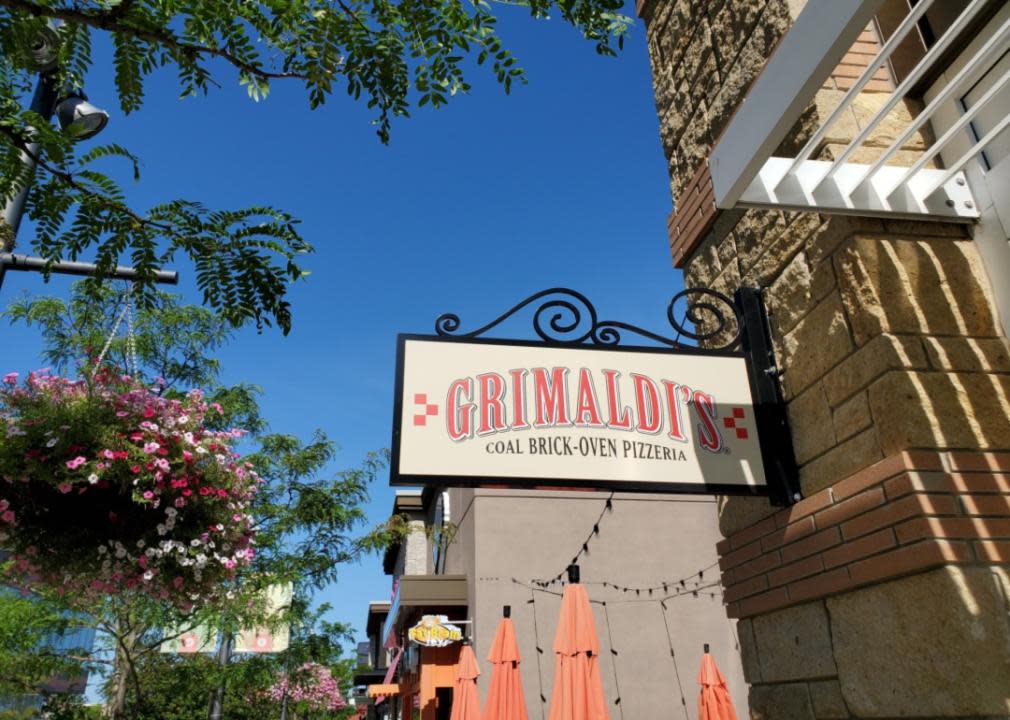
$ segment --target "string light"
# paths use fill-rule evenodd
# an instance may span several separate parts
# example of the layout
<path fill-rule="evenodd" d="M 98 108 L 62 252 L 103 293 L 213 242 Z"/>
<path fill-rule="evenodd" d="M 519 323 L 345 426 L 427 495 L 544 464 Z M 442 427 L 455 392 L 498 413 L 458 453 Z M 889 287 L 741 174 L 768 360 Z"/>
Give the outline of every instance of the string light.
<path fill-rule="evenodd" d="M 536 613 L 534 588 L 530 588 L 531 599 L 527 603 L 532 605 L 532 611 L 535 642 L 535 646 L 537 653 L 537 666 L 539 689 L 539 694 L 541 702 L 541 718 L 544 719 L 545 713 L 546 698 L 544 694 L 544 689 L 541 664 L 541 657 L 544 652 L 540 643 Z"/>
<path fill-rule="evenodd" d="M 593 524 L 592 528 L 576 554 L 572 558 L 569 564 L 576 565 L 581 557 L 589 554 L 589 542 L 600 535 L 600 523 L 606 514 L 613 511 L 613 500 L 614 494 L 613 490 L 605 501 L 604 506 L 599 516 Z M 532 581 L 545 583 L 543 587 L 559 583 L 564 584 L 564 578 L 567 566 L 555 576 L 547 580 L 540 579 Z"/>
<path fill-rule="evenodd" d="M 715 590 L 721 585 L 718 581 L 690 588 L 668 594 L 662 597 L 640 598 L 625 600 L 606 600 L 589 598 L 590 603 L 604 605 L 646 603 L 662 603 L 667 600 L 688 596 L 697 597 L 706 596 L 714 599 L 720 597 L 721 593 Z M 511 578 L 512 583 L 526 588 L 532 591 L 562 597 L 564 592 L 521 581 L 516 578 Z"/>
<path fill-rule="evenodd" d="M 615 687 L 617 696 L 613 704 L 618 706 L 622 720 L 624 719 L 623 707 L 621 704 L 621 693 L 617 668 L 617 660 L 618 652 L 613 646 L 613 638 L 609 616 L 609 612 L 606 602 L 602 602 L 610 647 Z"/>
<path fill-rule="evenodd" d="M 643 593 L 653 596 L 657 592 L 661 591 L 665 594 L 669 594 L 671 586 L 687 590 L 700 587 L 708 584 L 702 582 L 706 573 L 719 565 L 717 561 L 699 570 L 691 575 L 680 578 L 664 580 L 651 585 L 643 586 L 627 586 L 607 580 L 601 581 L 583 581 L 583 585 L 595 585 L 625 593 L 635 593 L 638 597 Z M 565 581 L 562 577 L 556 577 L 549 580 L 532 579 L 530 583 L 544 589 L 557 585 L 563 586 Z"/>
<path fill-rule="evenodd" d="M 690 720 L 688 713 L 687 699 L 685 695 L 674 648 L 669 624 L 666 613 L 667 609 L 665 602 L 661 601 L 659 605 L 664 624 L 669 645 L 669 650 L 680 695 L 681 702 L 684 712 L 685 720 Z"/>

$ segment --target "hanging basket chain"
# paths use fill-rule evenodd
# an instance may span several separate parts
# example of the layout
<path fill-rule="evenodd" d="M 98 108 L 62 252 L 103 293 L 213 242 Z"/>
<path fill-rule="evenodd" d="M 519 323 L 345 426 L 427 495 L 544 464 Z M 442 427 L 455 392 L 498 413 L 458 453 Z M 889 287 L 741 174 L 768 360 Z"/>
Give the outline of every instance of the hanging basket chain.
<path fill-rule="evenodd" d="M 101 367 L 114 339 L 117 337 L 119 329 L 125 318 L 127 325 L 127 356 L 126 360 L 127 366 L 126 370 L 135 377 L 138 371 L 136 351 L 136 345 L 132 312 L 131 289 L 127 288 L 123 296 L 123 306 L 115 320 L 104 345 L 95 362 L 95 370 Z"/>

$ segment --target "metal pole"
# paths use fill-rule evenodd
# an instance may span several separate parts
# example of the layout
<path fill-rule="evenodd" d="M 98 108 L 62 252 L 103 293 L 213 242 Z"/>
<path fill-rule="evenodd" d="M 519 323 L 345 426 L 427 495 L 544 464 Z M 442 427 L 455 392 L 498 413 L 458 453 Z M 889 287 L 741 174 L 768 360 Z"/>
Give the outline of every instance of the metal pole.
<path fill-rule="evenodd" d="M 70 261 L 57 261 L 50 263 L 44 258 L 36 256 L 29 256 L 4 252 L 0 254 L 0 269 L 19 271 L 49 272 L 77 276 L 93 276 L 99 274 L 98 266 L 93 263 Z M 139 272 L 134 268 L 126 266 L 117 266 L 105 275 L 112 279 L 118 279 L 136 281 L 139 277 Z M 170 284 L 174 285 L 178 283 L 178 272 L 159 270 L 154 272 L 154 281 L 160 284 Z M 0 286 L 2 286 L 2 277 L 0 277 Z"/>
<path fill-rule="evenodd" d="M 3 220 L 6 227 L 0 228 L 0 250 L 7 254 L 13 249 L 23 214 L 28 193 L 33 180 L 39 148 L 38 142 L 31 142 L 28 147 L 28 152 L 21 152 L 21 160 L 25 169 L 25 181 L 18 193 L 11 198 L 5 206 Z M 49 121 L 53 113 L 57 96 L 53 81 L 54 73 L 51 69 L 40 72 L 30 109 Z M 6 265 L 0 265 L 0 286 L 2 286 Z"/>
<path fill-rule="evenodd" d="M 34 176 L 39 149 L 39 142 L 30 142 L 26 152 L 21 152 L 21 160 L 25 169 L 25 182 L 19 191 L 5 205 L 3 218 L 4 226 L 0 226 L 0 289 L 7 270 L 28 271 L 46 271 L 55 273 L 82 276 L 93 276 L 98 274 L 98 268 L 96 264 L 71 261 L 58 261 L 50 264 L 43 258 L 12 253 L 23 216 L 27 198 Z M 51 121 L 59 96 L 55 82 L 55 72 L 51 69 L 40 72 L 30 109 L 47 122 Z M 111 278 L 133 281 L 139 280 L 139 274 L 134 268 L 119 265 L 107 275 Z M 154 281 L 163 284 L 178 284 L 177 271 L 155 271 Z"/>
<path fill-rule="evenodd" d="M 212 699 L 209 711 L 209 720 L 220 720 L 223 716 L 223 705 L 225 689 L 225 679 L 222 677 L 221 681 L 215 690 Z M 220 667 L 224 669 L 230 661 L 232 646 L 232 636 L 230 632 L 224 632 L 218 659 Z"/>

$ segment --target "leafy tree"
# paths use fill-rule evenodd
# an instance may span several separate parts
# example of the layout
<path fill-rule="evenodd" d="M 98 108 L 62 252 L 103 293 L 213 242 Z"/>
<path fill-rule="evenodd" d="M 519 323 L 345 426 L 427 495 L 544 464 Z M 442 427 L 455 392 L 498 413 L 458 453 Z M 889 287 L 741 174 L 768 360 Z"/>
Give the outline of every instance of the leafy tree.
<path fill-rule="evenodd" d="M 110 664 L 112 669 L 107 699 L 113 717 L 136 717 L 125 712 L 129 703 L 147 708 L 150 678 L 156 677 L 143 669 L 156 661 L 162 641 L 202 625 L 231 634 L 244 627 L 290 622 L 300 627 L 324 628 L 323 638 L 338 637 L 339 626 L 322 626 L 305 599 L 337 577 L 338 565 L 384 545 L 398 527 L 382 527 L 360 534 L 368 486 L 385 464 L 384 452 L 368 457 L 361 468 L 326 474 L 336 452 L 336 444 L 320 431 L 308 443 L 289 435 L 268 433 L 257 404 L 259 389 L 249 385 L 221 386 L 214 351 L 231 336 L 227 321 L 203 308 L 178 304 L 176 297 L 157 291 L 151 304 L 138 311 L 135 326 L 136 355 L 141 377 L 161 383 L 162 393 L 185 393 L 197 381 L 223 406 L 222 425 L 244 424 L 254 430 L 248 457 L 266 481 L 251 512 L 258 520 L 257 558 L 213 603 L 184 611 L 140 594 L 124 593 L 89 608 L 75 608 L 74 600 L 40 588 L 33 609 L 40 617 L 55 616 L 68 609 L 87 610 L 92 622 L 108 639 L 110 653 L 77 659 L 78 664 Z M 89 372 L 106 341 L 111 318 L 119 315 L 122 298 L 106 286 L 93 295 L 78 284 L 69 300 L 27 297 L 14 303 L 5 315 L 12 321 L 38 327 L 44 340 L 46 358 L 62 373 L 81 362 Z M 266 616 L 263 590 L 278 581 L 293 583 L 297 600 L 280 616 Z M 130 351 L 126 338 L 113 338 L 102 361 L 120 369 Z M 18 662 L 30 644 L 9 654 L 0 646 L 0 667 Z M 316 649 L 302 653 L 318 661 L 324 654 L 318 639 Z M 43 674 L 37 671 L 26 683 L 36 682 Z M 297 643 L 286 657 L 296 659 Z M 9 601 L 0 595 L 0 609 Z"/>
<path fill-rule="evenodd" d="M 13 698 L 37 695 L 42 684 L 57 676 L 73 676 L 79 674 L 84 650 L 71 648 L 61 652 L 54 652 L 51 641 L 74 629 L 74 624 L 69 614 L 38 603 L 34 598 L 22 596 L 13 590 L 0 589 L 0 698 Z M 11 720 L 30 717 L 31 712 L 0 708 L 0 719 Z"/>
<path fill-rule="evenodd" d="M 138 160 L 125 148 L 105 144 L 79 154 L 71 140 L 22 106 L 39 67 L 40 39 L 53 34 L 56 62 L 50 80 L 57 89 L 82 87 L 92 65 L 92 44 L 96 34 L 107 38 L 114 50 L 114 73 L 121 109 L 128 114 L 143 105 L 146 78 L 159 67 L 172 66 L 177 72 L 181 97 L 202 93 L 219 84 L 214 75 L 223 68 L 231 70 L 253 99 L 265 98 L 274 80 L 302 82 L 311 108 L 319 107 L 338 88 L 372 108 L 379 138 L 388 143 L 393 118 L 408 117 L 411 107 L 443 106 L 455 95 L 470 91 L 468 61 L 487 65 L 507 93 L 525 73 L 500 40 L 490 2 L 483 0 L 170 0 L 0 0 L 0 191 L 8 198 L 31 180 L 21 159 L 22 152 L 35 159 L 44 176 L 29 195 L 28 212 L 37 222 L 36 249 L 46 258 L 74 257 L 95 248 L 99 266 L 107 271 L 124 255 L 142 272 L 142 299 L 152 301 L 151 272 L 182 254 L 192 259 L 204 300 L 234 325 L 251 319 L 259 325 L 275 323 L 286 333 L 291 325 L 290 308 L 285 296 L 287 284 L 304 275 L 297 258 L 312 248 L 298 232 L 296 218 L 268 205 L 237 210 L 212 210 L 193 200 L 175 199 L 141 210 L 131 207 L 122 188 L 95 165 L 109 156 L 124 160 L 138 176 Z M 546 18 L 553 12 L 583 32 L 601 54 L 615 54 L 631 21 L 620 12 L 625 0 L 517 0 L 500 4 L 525 6 L 533 18 Z"/>

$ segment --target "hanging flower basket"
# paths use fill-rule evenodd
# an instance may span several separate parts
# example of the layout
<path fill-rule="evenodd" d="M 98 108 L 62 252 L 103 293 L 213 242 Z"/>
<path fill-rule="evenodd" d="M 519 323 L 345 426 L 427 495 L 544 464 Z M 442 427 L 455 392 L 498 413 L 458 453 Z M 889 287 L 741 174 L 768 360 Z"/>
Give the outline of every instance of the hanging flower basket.
<path fill-rule="evenodd" d="M 253 528 L 248 506 L 261 480 L 230 448 L 242 431 L 214 432 L 203 427 L 206 413 L 221 408 L 208 406 L 199 390 L 192 391 L 182 400 L 166 399 L 128 377 L 101 371 L 89 380 L 74 381 L 35 371 L 20 385 L 16 373 L 5 375 L 0 388 L 0 544 L 13 555 L 8 580 L 27 587 L 42 584 L 82 597 L 137 591 L 188 606 L 210 594 L 253 558 Z"/>

